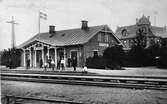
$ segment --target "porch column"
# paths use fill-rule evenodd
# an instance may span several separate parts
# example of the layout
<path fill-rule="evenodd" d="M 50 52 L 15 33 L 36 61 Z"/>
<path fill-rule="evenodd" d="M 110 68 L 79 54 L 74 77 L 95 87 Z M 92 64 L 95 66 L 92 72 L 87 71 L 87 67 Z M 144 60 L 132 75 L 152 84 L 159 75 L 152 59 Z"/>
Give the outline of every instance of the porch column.
<path fill-rule="evenodd" d="M 25 57 L 26 53 L 25 55 L 25 49 L 23 49 L 23 66 L 26 67 L 26 61 Z"/>
<path fill-rule="evenodd" d="M 67 62 L 66 57 L 66 51 L 64 47 L 64 57 L 65 65 L 64 65 L 66 68 L 66 60 Z"/>
<path fill-rule="evenodd" d="M 57 47 L 55 47 L 55 65 L 57 68 Z"/>
<path fill-rule="evenodd" d="M 49 52 L 50 46 L 49 48 L 49 46 L 47 47 L 48 49 L 47 48 L 48 53 L 47 51 L 48 58 L 48 60 L 50 55 Z"/>
<path fill-rule="evenodd" d="M 42 44 L 42 51 L 41 49 L 42 53 L 42 56 L 43 66 L 45 62 L 44 57 L 44 46 Z"/>
<path fill-rule="evenodd" d="M 30 67 L 32 67 L 32 58 L 31 49 L 30 47 L 29 52 L 30 56 L 29 54 L 30 60 Z"/>
<path fill-rule="evenodd" d="M 35 55 L 34 59 L 35 63 L 34 61 L 34 65 L 36 68 L 36 60 L 37 62 L 36 57 L 36 48 L 34 48 L 35 53 L 33 54 Z"/>

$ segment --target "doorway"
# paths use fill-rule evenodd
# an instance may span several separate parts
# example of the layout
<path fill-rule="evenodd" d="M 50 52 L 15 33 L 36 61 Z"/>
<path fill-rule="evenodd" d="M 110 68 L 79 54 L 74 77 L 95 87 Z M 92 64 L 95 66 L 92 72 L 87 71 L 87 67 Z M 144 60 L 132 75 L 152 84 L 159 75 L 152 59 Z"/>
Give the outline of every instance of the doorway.
<path fill-rule="evenodd" d="M 77 67 L 78 65 L 78 56 L 77 51 L 71 51 L 71 59 L 75 59 L 73 58 L 75 57 L 77 61 Z"/>

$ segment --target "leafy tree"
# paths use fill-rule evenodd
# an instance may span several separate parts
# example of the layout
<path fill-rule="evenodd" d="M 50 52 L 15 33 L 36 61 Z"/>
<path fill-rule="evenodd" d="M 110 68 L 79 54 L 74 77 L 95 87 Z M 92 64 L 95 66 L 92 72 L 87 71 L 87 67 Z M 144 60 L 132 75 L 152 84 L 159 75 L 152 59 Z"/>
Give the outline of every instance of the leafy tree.
<path fill-rule="evenodd" d="M 124 56 L 125 54 L 123 48 L 122 50 L 122 46 L 118 45 L 114 45 L 116 46 L 106 48 L 103 54 L 104 60 L 105 58 L 106 66 L 107 67 L 113 69 L 121 69 L 122 64 L 123 62 Z"/>
<path fill-rule="evenodd" d="M 90 57 L 86 59 L 86 66 L 89 68 L 94 68 L 101 69 L 105 69 L 105 61 L 103 57 L 101 56 L 93 56 L 95 57 Z"/>
<path fill-rule="evenodd" d="M 156 58 L 159 57 L 161 52 L 160 51 L 161 48 L 159 43 L 152 43 L 146 50 L 145 48 L 146 52 L 146 53 L 148 57 L 147 56 L 148 60 L 147 65 L 152 65 L 150 66 L 156 65 Z"/>
<path fill-rule="evenodd" d="M 147 42 L 145 34 L 143 30 L 144 29 L 139 28 L 136 32 L 136 36 L 135 45 L 142 47 L 140 48 L 145 48 L 147 46 Z"/>
<path fill-rule="evenodd" d="M 129 57 L 132 64 L 132 65 L 137 66 L 144 66 L 147 62 L 147 55 L 145 49 L 139 45 L 134 45 L 131 49 L 128 54 L 128 58 Z"/>
<path fill-rule="evenodd" d="M 161 44 L 160 52 L 159 56 L 159 60 L 157 60 L 158 62 L 157 61 L 157 66 L 161 68 L 167 68 L 167 39 L 162 39 Z"/>
<path fill-rule="evenodd" d="M 13 48 L 11 49 L 5 50 L 2 52 L 1 61 L 1 65 L 4 65 L 10 68 L 15 68 L 19 66 L 20 66 L 21 60 L 21 51 L 22 50 Z"/>

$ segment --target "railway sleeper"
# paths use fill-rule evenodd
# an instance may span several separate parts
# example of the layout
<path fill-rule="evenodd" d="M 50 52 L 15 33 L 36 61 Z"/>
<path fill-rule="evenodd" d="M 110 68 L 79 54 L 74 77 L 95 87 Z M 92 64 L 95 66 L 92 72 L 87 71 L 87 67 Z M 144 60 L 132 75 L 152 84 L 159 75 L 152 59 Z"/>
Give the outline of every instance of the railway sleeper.
<path fill-rule="evenodd" d="M 93 79 L 93 81 L 100 82 L 104 82 L 106 80 L 100 79 Z"/>
<path fill-rule="evenodd" d="M 110 82 L 115 83 L 119 83 L 119 80 L 112 80 L 111 78 Z"/>
<path fill-rule="evenodd" d="M 40 76 L 39 78 L 45 79 L 49 78 L 46 76 Z"/>
<path fill-rule="evenodd" d="M 131 83 L 135 84 L 139 82 L 137 81 L 126 81 L 126 83 Z M 143 83 L 142 82 L 142 84 L 143 84 Z"/>
<path fill-rule="evenodd" d="M 94 79 L 92 78 L 85 78 L 86 81 L 94 81 Z"/>
<path fill-rule="evenodd" d="M 128 81 L 126 80 L 121 80 L 123 79 L 119 80 L 119 83 L 126 83 Z"/>

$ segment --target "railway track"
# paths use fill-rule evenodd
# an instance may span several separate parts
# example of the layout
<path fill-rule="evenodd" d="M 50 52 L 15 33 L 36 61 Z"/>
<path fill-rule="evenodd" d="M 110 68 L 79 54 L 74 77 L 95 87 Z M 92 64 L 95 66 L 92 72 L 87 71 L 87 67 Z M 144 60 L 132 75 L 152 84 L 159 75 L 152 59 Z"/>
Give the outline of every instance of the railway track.
<path fill-rule="evenodd" d="M 100 74 L 90 73 L 85 74 L 81 72 L 75 72 L 67 71 L 65 72 L 61 71 L 63 72 L 59 71 L 55 70 L 57 71 L 38 71 L 24 70 L 1 70 L 1 73 L 13 73 L 28 74 L 35 74 L 50 75 L 68 75 L 83 76 L 92 76 L 107 77 L 116 77 L 131 78 L 140 78 L 155 79 L 167 79 L 167 77 L 161 76 L 135 76 L 137 75 L 133 76 L 135 75 L 128 76 L 130 75 L 104 75 Z"/>
<path fill-rule="evenodd" d="M 20 96 L 6 95 L 1 95 L 1 99 L 5 99 L 6 101 L 6 103 L 4 104 L 25 104 L 23 103 L 30 104 L 37 104 L 35 103 L 40 104 L 40 102 L 44 102 L 42 104 L 51 103 L 54 104 L 52 103 L 57 104 L 84 104 L 86 103 L 78 102 L 70 101 L 60 100 L 50 99 L 46 98 L 48 99 L 45 98 L 45 99 L 34 97 L 30 97 Z M 33 103 L 31 102 L 32 103 L 27 103 L 27 101 L 33 101 Z"/>
<path fill-rule="evenodd" d="M 161 90 L 167 90 L 167 78 L 165 77 L 161 78 L 155 77 L 147 77 L 149 78 L 143 77 L 131 77 L 125 76 L 127 77 L 119 76 L 113 76 L 115 77 L 109 76 L 105 76 L 81 75 L 75 75 L 59 74 L 55 75 L 37 74 L 31 74 L 13 73 L 1 73 L 1 79 L 4 80 L 22 81 L 36 82 L 45 83 L 51 83 L 66 84 L 79 85 L 94 86 L 111 87 L 129 88 L 136 89 L 144 89 Z"/>

